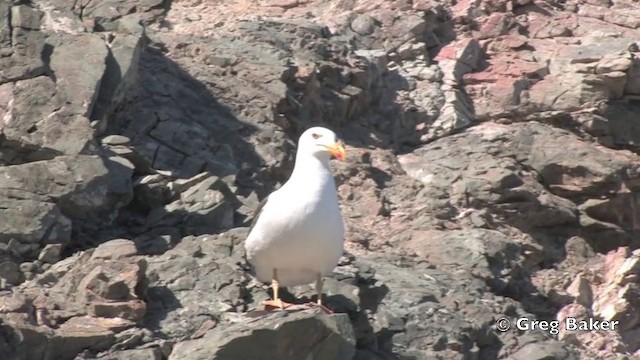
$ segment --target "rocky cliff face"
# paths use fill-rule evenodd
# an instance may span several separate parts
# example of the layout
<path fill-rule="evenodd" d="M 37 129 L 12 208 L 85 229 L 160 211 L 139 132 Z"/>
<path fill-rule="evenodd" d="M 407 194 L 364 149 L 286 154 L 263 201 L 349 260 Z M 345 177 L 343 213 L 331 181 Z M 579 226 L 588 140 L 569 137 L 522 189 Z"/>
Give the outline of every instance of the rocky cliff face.
<path fill-rule="evenodd" d="M 73 2 L 58 0 L 0 2 L 0 358 L 5 359 L 415 359 L 523 359 L 640 358 L 640 260 L 638 230 L 640 226 L 640 124 L 640 6 L 632 0 L 484 1 L 280 0 L 276 1 L 120 0 Z M 348 143 L 348 162 L 334 164 L 342 208 L 348 225 L 347 252 L 326 284 L 327 302 L 337 313 L 329 316 L 314 311 L 266 314 L 255 309 L 269 291 L 246 274 L 241 245 L 259 200 L 286 180 L 292 168 L 296 137 L 311 124 L 323 124 L 336 130 Z M 614 332 L 497 331 L 496 319 L 564 320 L 568 316 L 620 321 Z M 290 289 L 290 298 L 309 299 L 314 293 L 310 285 Z"/>

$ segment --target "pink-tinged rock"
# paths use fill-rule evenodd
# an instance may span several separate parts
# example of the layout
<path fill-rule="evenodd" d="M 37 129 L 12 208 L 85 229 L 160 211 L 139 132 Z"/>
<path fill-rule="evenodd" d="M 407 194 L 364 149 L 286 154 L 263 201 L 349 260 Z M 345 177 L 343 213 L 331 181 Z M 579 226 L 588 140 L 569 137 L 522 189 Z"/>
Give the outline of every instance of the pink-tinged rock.
<path fill-rule="evenodd" d="M 560 331 L 558 335 L 559 340 L 562 340 L 572 333 L 566 330 L 565 323 L 566 318 L 570 317 L 575 318 L 583 318 L 587 316 L 588 310 L 583 305 L 574 303 L 565 306 L 557 313 L 556 319 L 561 322 Z"/>
<path fill-rule="evenodd" d="M 453 20 L 459 20 L 466 21 L 470 19 L 474 18 L 474 14 L 477 10 L 477 8 L 479 1 L 475 0 L 461 0 L 456 3 L 451 9 Z"/>
<path fill-rule="evenodd" d="M 589 17 L 602 20 L 606 11 L 603 7 L 587 4 L 581 4 L 578 9 L 578 15 L 580 16 Z"/>
<path fill-rule="evenodd" d="M 526 80 L 508 77 L 506 78 L 499 78 L 491 77 L 484 80 L 491 80 L 486 82 L 474 85 L 468 85 L 466 88 L 468 94 L 474 102 L 474 106 L 475 114 L 478 119 L 484 119 L 493 118 L 499 116 L 506 116 L 512 110 L 521 103 L 522 94 L 528 87 L 528 83 Z"/>
<path fill-rule="evenodd" d="M 567 294 L 573 297 L 577 303 L 590 308 L 593 300 L 593 295 L 592 291 L 591 286 L 587 280 L 582 276 L 578 275 L 566 290 Z"/>
<path fill-rule="evenodd" d="M 517 49 L 527 45 L 528 39 L 522 35 L 511 34 L 498 37 L 491 42 L 490 47 L 491 51 L 498 52 L 508 51 L 513 49 Z M 514 56 L 518 56 L 515 53 Z"/>
<path fill-rule="evenodd" d="M 286 9 L 293 8 L 299 5 L 301 1 L 295 0 L 270 0 L 269 2 L 268 0 L 268 5 L 276 7 L 280 7 Z"/>
<path fill-rule="evenodd" d="M 552 75 L 546 77 L 532 86 L 529 92 L 529 100 L 532 105 L 543 111 L 549 111 L 553 110 L 558 111 L 575 111 L 581 109 L 595 107 L 609 100 L 610 96 L 609 88 L 605 84 L 604 80 L 593 75 L 588 75 L 573 73 L 560 73 L 562 74 Z"/>
<path fill-rule="evenodd" d="M 611 6 L 611 0 L 584 0 L 580 2 L 584 2 L 586 4 L 582 4 L 579 6 L 591 5 L 596 6 L 601 8 L 600 11 L 604 11 L 603 7 L 607 8 Z"/>
<path fill-rule="evenodd" d="M 120 318 L 108 318 L 85 316 L 77 316 L 79 317 L 74 317 L 65 322 L 65 327 L 85 327 L 90 326 L 93 328 L 100 328 L 117 332 L 130 328 L 135 326 L 135 322 L 128 320 Z"/>
<path fill-rule="evenodd" d="M 55 331 L 55 335 L 50 340 L 47 355 L 59 359 L 72 359 L 81 351 L 85 349 L 90 349 L 94 351 L 100 351 L 105 350 L 111 346 L 115 340 L 115 335 L 113 331 L 94 323 L 81 322 L 67 322 L 63 324 Z"/>
<path fill-rule="evenodd" d="M 394 1 L 391 1 L 389 5 L 390 9 L 398 11 L 402 11 L 411 10 L 412 6 L 411 1 L 403 0 L 398 0 Z"/>
<path fill-rule="evenodd" d="M 631 250 L 627 247 L 621 247 L 617 249 L 609 252 L 605 255 L 602 266 L 604 271 L 604 282 L 618 284 L 618 275 L 619 270 L 627 260 L 627 259 L 631 254 Z"/>
<path fill-rule="evenodd" d="M 479 19 L 480 26 L 478 38 L 481 39 L 494 38 L 504 34 L 508 31 L 510 26 L 512 23 L 512 17 L 510 14 L 502 13 L 493 13 L 485 19 Z"/>
<path fill-rule="evenodd" d="M 625 53 L 621 54 L 616 54 L 606 55 L 601 59 L 598 62 L 595 70 L 596 74 L 603 74 L 611 72 L 625 72 L 630 69 L 633 64 L 633 61 L 630 53 Z"/>
<path fill-rule="evenodd" d="M 558 313 L 556 318 L 559 322 L 559 330 L 558 339 L 584 348 L 589 352 L 591 358 L 603 358 L 608 354 L 615 352 L 625 352 L 628 348 L 619 333 L 615 330 L 591 331 L 567 330 L 566 325 L 567 318 L 572 318 L 578 321 L 587 321 L 594 318 L 593 314 L 586 308 L 579 304 L 570 304 L 563 307 Z"/>
<path fill-rule="evenodd" d="M 628 9 L 610 9 L 604 12 L 604 21 L 608 22 L 633 29 L 636 29 L 640 27 L 640 18 L 637 11 L 631 11 Z"/>
<path fill-rule="evenodd" d="M 552 18 L 544 15 L 536 14 L 532 12 L 529 17 L 528 26 L 530 37 L 542 39 L 569 36 L 572 34 L 572 29 L 577 28 L 577 16 L 574 14 L 568 14 Z"/>
<path fill-rule="evenodd" d="M 387 8 L 386 4 L 387 2 L 383 0 L 375 0 L 373 1 L 361 1 L 356 4 L 353 8 L 353 11 L 360 13 L 368 13 L 374 10 Z"/>
<path fill-rule="evenodd" d="M 476 39 L 465 39 L 449 44 L 441 49 L 434 59 L 436 61 L 451 60 L 455 60 L 468 66 L 472 69 L 476 69 L 481 58 L 482 52 L 479 43 Z"/>
<path fill-rule="evenodd" d="M 146 312 L 146 303 L 140 300 L 130 300 L 132 301 L 120 302 L 95 302 L 90 304 L 88 309 L 90 315 L 98 317 L 111 318 L 119 318 L 137 322 L 142 320 Z"/>
<path fill-rule="evenodd" d="M 468 73 L 462 77 L 468 94 L 473 99 L 476 116 L 481 119 L 505 114 L 512 110 L 514 106 L 519 106 L 522 102 L 523 91 L 529 89 L 532 83 L 548 74 L 547 64 L 522 60 L 514 57 L 496 56 L 491 59 L 490 65 L 484 70 L 480 72 Z"/>
<path fill-rule="evenodd" d="M 637 284 L 628 284 L 620 288 L 612 284 L 597 289 L 598 294 L 594 303 L 594 313 L 609 321 L 618 321 L 619 325 L 618 329 L 621 332 L 631 329 L 640 323 L 640 318 L 639 309 L 631 303 L 636 302 L 640 293 Z"/>
<path fill-rule="evenodd" d="M 639 282 L 638 275 L 640 272 L 640 251 L 638 250 L 631 252 L 628 247 L 622 247 L 607 254 L 605 258 L 604 265 L 606 271 L 605 276 L 605 281 L 611 283 L 622 285 L 632 282 L 636 283 Z"/>
<path fill-rule="evenodd" d="M 414 10 L 423 11 L 431 11 L 433 7 L 431 1 L 425 0 L 415 0 L 417 1 L 413 1 L 413 5 L 412 6 Z"/>
<path fill-rule="evenodd" d="M 107 261 L 102 264 L 97 266 L 80 281 L 77 297 L 79 302 L 84 303 L 94 301 L 114 300 L 113 301 L 138 299 L 138 294 L 136 293 L 139 283 L 143 280 L 146 267 L 146 261 L 140 259 L 129 262 L 123 261 Z"/>
<path fill-rule="evenodd" d="M 594 287 L 594 299 L 593 308 L 594 314 L 600 316 L 605 319 L 619 321 L 619 327 L 618 331 L 623 332 L 632 328 L 640 323 L 640 304 L 638 300 L 640 297 L 640 286 L 638 282 L 637 274 L 640 268 L 640 251 L 635 251 L 632 253 L 628 247 L 621 247 L 616 250 L 611 251 L 605 255 L 603 260 L 601 260 L 598 271 L 604 274 L 602 277 L 602 283 Z"/>
<path fill-rule="evenodd" d="M 465 74 L 463 77 L 465 84 L 492 83 L 496 83 L 505 78 L 512 78 L 511 81 L 526 78 L 542 78 L 548 74 L 548 70 L 546 64 L 542 63 L 525 61 L 516 58 L 504 57 L 496 57 L 490 60 L 490 64 L 486 69 L 481 72 L 471 73 Z"/>

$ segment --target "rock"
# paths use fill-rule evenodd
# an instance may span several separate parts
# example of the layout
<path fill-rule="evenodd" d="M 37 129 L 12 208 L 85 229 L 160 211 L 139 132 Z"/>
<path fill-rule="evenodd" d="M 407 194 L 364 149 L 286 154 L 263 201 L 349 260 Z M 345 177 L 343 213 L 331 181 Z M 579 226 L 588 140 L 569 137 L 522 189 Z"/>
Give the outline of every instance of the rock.
<path fill-rule="evenodd" d="M 104 137 L 101 141 L 102 144 L 107 145 L 125 145 L 129 143 L 130 139 L 125 136 L 119 135 L 111 135 Z"/>
<path fill-rule="evenodd" d="M 511 268 L 510 262 L 515 262 L 519 249 L 500 233 L 491 230 L 477 229 L 476 230 L 460 232 L 458 231 L 414 233 L 409 241 L 402 245 L 415 254 L 433 264 L 437 264 L 444 268 L 458 269 L 462 268 L 479 278 L 484 279 L 494 287 L 502 287 L 506 285 L 497 285 L 500 280 L 498 274 L 504 274 L 505 270 Z M 441 247 L 443 243 L 452 244 L 448 247 Z"/>
<path fill-rule="evenodd" d="M 41 56 L 44 50 L 45 44 L 45 36 L 39 29 L 42 13 L 27 5 L 22 5 L 12 6 L 9 4 L 4 4 L 0 9 L 0 13 L 5 20 L 0 25 L 2 33 L 0 37 L 3 48 L 0 59 L 0 83 L 2 83 L 34 77 L 44 74 L 45 70 L 45 65 Z"/>
<path fill-rule="evenodd" d="M 58 88 L 73 106 L 78 108 L 81 115 L 87 117 L 91 115 L 98 93 L 102 76 L 105 70 L 107 53 L 108 53 L 106 45 L 100 37 L 94 34 L 80 34 L 75 36 L 57 36 L 49 37 L 48 41 L 53 48 L 50 65 L 55 75 Z"/>
<path fill-rule="evenodd" d="M 16 353 L 20 355 L 20 358 L 39 359 L 45 358 L 46 355 L 50 346 L 50 340 L 54 332 L 49 328 L 45 326 L 36 326 L 23 322 L 19 323 L 13 323 L 13 326 L 17 331 L 21 338 L 21 340 Z"/>
<path fill-rule="evenodd" d="M 121 351 L 118 351 L 112 354 L 106 355 L 104 357 L 100 357 L 99 359 L 120 360 L 159 360 L 163 359 L 162 351 L 157 347 L 152 347 L 154 348 L 137 349 Z"/>
<path fill-rule="evenodd" d="M 254 321 L 249 325 L 239 323 L 230 327 L 234 336 L 229 336 L 229 332 L 224 332 L 213 330 L 200 339 L 181 342 L 174 347 L 169 359 L 177 359 L 187 356 L 194 359 L 204 359 L 213 356 L 224 358 L 252 358 L 261 357 L 265 359 L 297 359 L 311 357 L 338 359 L 352 359 L 354 352 L 355 338 L 346 314 L 336 314 L 329 316 L 317 313 L 301 312 L 288 314 L 284 313 L 271 315 Z M 306 341 L 297 341 L 304 338 Z"/>
<path fill-rule="evenodd" d="M 144 274 L 146 266 L 146 261 L 140 260 L 136 262 L 125 262 L 107 261 L 101 266 L 97 266 L 82 279 L 78 286 L 80 291 L 77 296 L 79 303 L 87 303 L 98 300 L 114 300 L 112 301 L 135 299 L 137 296 L 137 286 Z"/>
<path fill-rule="evenodd" d="M 132 205 L 144 210 L 149 211 L 161 206 L 168 205 L 174 197 L 173 192 L 168 188 L 167 179 L 161 175 L 148 175 L 141 178 L 134 183 L 134 197 Z"/>
<path fill-rule="evenodd" d="M 233 224 L 234 207 L 239 206 L 239 202 L 225 183 L 216 177 L 210 177 L 186 190 L 181 194 L 179 199 L 161 208 L 157 208 L 149 214 L 148 223 L 152 224 L 181 222 L 188 233 L 211 233 L 231 228 Z"/>
<path fill-rule="evenodd" d="M 0 184 L 0 189 L 21 189 L 26 192 L 37 195 L 46 194 L 55 199 L 60 199 L 59 204 L 63 212 L 75 217 L 85 218 L 93 214 L 107 211 L 112 206 L 119 203 L 123 205 L 127 203 L 131 193 L 131 184 L 126 174 L 131 174 L 131 169 L 112 171 L 123 166 L 110 161 L 106 161 L 97 156 L 84 156 L 59 157 L 50 162 L 41 161 L 20 165 L 0 168 L 0 175 L 4 179 Z M 25 174 L 30 174 L 39 180 L 30 183 L 21 181 Z M 91 198 L 87 198 L 86 192 L 91 192 Z M 124 175 L 124 179 L 117 176 Z M 78 183 L 75 179 L 81 179 Z"/>
<path fill-rule="evenodd" d="M 92 302 L 88 309 L 88 313 L 92 316 L 98 317 L 122 319 L 129 320 L 133 322 L 138 322 L 142 320 L 145 314 L 147 308 L 145 303 L 140 300 L 130 300 L 132 301 L 114 302 Z"/>
<path fill-rule="evenodd" d="M 632 253 L 625 246 L 617 250 L 611 251 L 605 256 L 600 265 L 605 274 L 602 284 L 596 287 L 594 291 L 594 298 L 593 307 L 594 314 L 598 315 L 607 320 L 615 320 L 619 321 L 618 331 L 623 332 L 636 326 L 640 321 L 640 317 L 637 313 L 637 308 L 636 295 L 638 292 L 638 279 L 636 272 L 639 263 L 638 259 L 640 252 L 636 251 Z"/>
<path fill-rule="evenodd" d="M 567 329 L 564 325 L 568 318 L 573 318 L 579 325 L 581 320 L 588 322 L 593 319 L 593 315 L 589 310 L 578 304 L 571 304 L 562 308 L 558 313 L 558 320 L 562 324 L 558 338 L 564 342 L 573 344 L 577 346 L 583 346 L 588 351 L 589 355 L 596 357 L 601 357 L 608 353 L 627 351 L 623 338 L 616 330 L 594 331 L 572 331 Z"/>
<path fill-rule="evenodd" d="M 99 122 L 96 128 L 99 134 L 104 133 L 108 127 L 108 123 L 118 104 L 126 99 L 128 92 L 135 87 L 139 75 L 138 70 L 141 53 L 146 43 L 144 28 L 135 17 L 125 17 L 119 21 L 119 32 L 115 34 L 108 47 L 109 52 L 105 64 L 106 68 L 101 81 L 98 96 L 90 118 Z M 123 135 L 110 135 L 114 137 Z M 106 141 L 113 141 L 112 138 Z"/>
<path fill-rule="evenodd" d="M 10 325 L 6 324 L 0 319 L 0 356 L 4 359 L 10 360 L 19 359 L 18 353 L 19 344 L 21 341 L 19 332 L 15 328 Z"/>
<path fill-rule="evenodd" d="M 582 277 L 578 275 L 567 289 L 567 293 L 571 296 L 574 297 L 576 302 L 586 307 L 590 307 L 592 303 L 593 296 L 591 288 L 589 283 Z"/>
<path fill-rule="evenodd" d="M 200 329 L 205 322 L 219 317 L 226 312 L 241 311 L 247 307 L 245 296 L 246 292 L 244 287 L 247 282 L 246 277 L 234 262 L 241 259 L 215 254 L 217 246 L 211 246 L 211 239 L 189 237 L 183 239 L 176 247 L 150 260 L 148 269 L 149 287 L 147 294 L 148 308 L 145 321 L 153 328 L 170 336 L 187 338 Z M 233 249 L 241 249 L 240 242 L 244 236 L 232 242 Z M 225 237 L 213 241 L 223 245 Z M 174 311 L 181 307 L 182 311 Z"/>
<path fill-rule="evenodd" d="M 0 278 L 10 284 L 19 284 L 22 280 L 22 275 L 20 271 L 19 264 L 15 260 L 8 256 L 4 255 L 0 255 Z"/>
<path fill-rule="evenodd" d="M 421 181 L 430 188 L 451 193 L 453 203 L 463 207 L 495 203 L 498 212 L 523 226 L 554 226 L 560 223 L 576 223 L 576 206 L 555 194 L 566 195 L 554 190 L 554 194 L 549 194 L 542 190 L 543 186 L 538 181 L 535 175 L 529 173 L 513 158 L 519 158 L 518 152 L 523 151 L 522 156 L 535 161 L 541 157 L 528 157 L 529 150 L 513 148 L 514 153 L 504 148 L 493 148 L 497 142 L 506 141 L 513 134 L 515 141 L 523 145 L 531 139 L 523 142 L 515 139 L 528 138 L 529 131 L 535 131 L 536 125 L 524 125 L 519 133 L 506 134 L 507 127 L 489 123 L 478 126 L 461 136 L 452 136 L 442 141 L 437 141 L 415 152 L 416 155 L 403 155 L 399 160 L 409 175 Z M 518 212 L 512 212 L 511 207 L 526 207 L 527 218 L 518 219 Z M 459 177 L 451 175 L 451 170 L 445 172 L 444 168 L 451 169 L 459 169 L 469 174 Z M 467 150 L 458 157 L 448 152 L 457 149 L 471 149 L 472 156 Z M 550 160 L 546 152 L 543 162 Z M 492 139 L 484 145 L 482 139 Z M 444 157 L 440 156 L 442 152 L 449 153 Z M 452 141 L 454 142 L 446 145 L 442 143 Z M 545 186 L 550 183 L 546 179 Z M 538 168 L 539 173 L 545 173 Z M 509 203 L 513 205 L 503 205 Z"/>
<path fill-rule="evenodd" d="M 88 349 L 95 351 L 99 351 L 107 349 L 114 342 L 114 336 L 113 332 L 95 324 L 89 324 L 85 323 L 79 324 L 69 324 L 65 323 L 56 331 L 54 336 L 51 340 L 50 348 L 52 353 L 55 358 L 64 359 L 73 359 L 81 350 Z"/>
<path fill-rule="evenodd" d="M 372 34 L 375 29 L 375 24 L 374 19 L 369 16 L 365 15 L 360 15 L 354 19 L 351 23 L 351 29 L 360 35 L 366 36 Z"/>
<path fill-rule="evenodd" d="M 138 251 L 134 242 L 130 240 L 124 239 L 114 239 L 99 245 L 93 252 L 90 259 L 111 259 L 115 260 L 123 258 L 130 257 L 136 255 Z"/>
<path fill-rule="evenodd" d="M 0 358 L 154 359 L 184 356 L 188 351 L 222 354 L 255 349 L 242 344 L 317 325 L 320 332 L 295 343 L 316 357 L 365 359 L 410 358 L 609 358 L 638 356 L 639 337 L 636 233 L 640 226 L 639 207 L 637 98 L 640 93 L 638 7 L 630 0 L 569 2 L 407 1 L 360 0 L 337 2 L 282 1 L 266 6 L 253 2 L 110 0 L 78 4 L 57 0 L 0 3 L 0 219 L 0 353 Z M 339 314 L 329 317 L 312 312 L 266 314 L 256 310 L 269 295 L 268 286 L 253 279 L 243 258 L 242 244 L 259 201 L 286 181 L 293 165 L 297 134 L 317 123 L 331 127 L 348 143 L 348 162 L 333 162 L 342 210 L 348 226 L 345 257 L 325 282 L 325 303 Z M 620 320 L 619 332 L 560 333 L 557 342 L 542 332 L 494 332 L 496 319 L 503 317 L 536 319 L 599 318 Z M 281 290 L 287 301 L 314 301 L 312 284 Z M 273 345 L 260 354 L 279 354 Z"/>
<path fill-rule="evenodd" d="M 48 244 L 43 248 L 38 257 L 38 261 L 39 260 L 46 263 L 53 263 L 57 262 L 60 258 L 61 253 L 62 249 L 62 244 Z"/>
<path fill-rule="evenodd" d="M 536 343 L 525 345 L 523 348 L 512 354 L 513 359 L 540 359 L 538 360 L 547 359 L 576 359 L 577 357 L 568 351 L 558 342 L 550 342 L 543 343 Z"/>
<path fill-rule="evenodd" d="M 64 325 L 69 326 L 86 326 L 99 327 L 117 332 L 133 327 L 136 324 L 123 318 L 105 318 L 97 317 L 83 316 L 81 317 L 74 317 L 67 321 Z"/>

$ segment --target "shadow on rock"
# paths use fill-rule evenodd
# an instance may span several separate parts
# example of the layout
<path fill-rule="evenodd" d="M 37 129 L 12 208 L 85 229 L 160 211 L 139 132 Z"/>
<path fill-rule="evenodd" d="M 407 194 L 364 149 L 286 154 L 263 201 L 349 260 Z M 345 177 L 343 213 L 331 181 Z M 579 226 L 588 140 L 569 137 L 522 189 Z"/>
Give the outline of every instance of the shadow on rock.
<path fill-rule="evenodd" d="M 154 286 L 147 289 L 147 311 L 144 318 L 144 324 L 151 330 L 158 330 L 161 328 L 160 324 L 162 320 L 164 320 L 169 312 L 176 310 L 182 307 L 182 305 L 174 293 L 165 286 Z"/>

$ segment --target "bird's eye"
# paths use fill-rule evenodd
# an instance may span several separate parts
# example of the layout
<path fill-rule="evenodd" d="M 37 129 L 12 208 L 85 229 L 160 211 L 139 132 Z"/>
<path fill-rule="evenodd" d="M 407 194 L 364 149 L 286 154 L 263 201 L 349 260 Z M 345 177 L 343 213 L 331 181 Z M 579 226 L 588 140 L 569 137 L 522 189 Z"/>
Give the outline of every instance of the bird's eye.
<path fill-rule="evenodd" d="M 320 138 L 321 135 L 320 135 L 316 133 L 312 133 L 312 135 L 310 135 L 314 138 L 312 139 L 316 139 Z"/>

